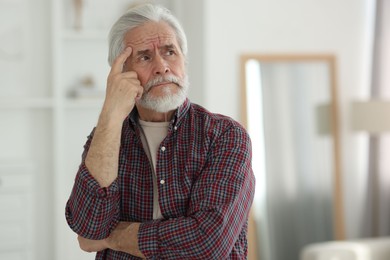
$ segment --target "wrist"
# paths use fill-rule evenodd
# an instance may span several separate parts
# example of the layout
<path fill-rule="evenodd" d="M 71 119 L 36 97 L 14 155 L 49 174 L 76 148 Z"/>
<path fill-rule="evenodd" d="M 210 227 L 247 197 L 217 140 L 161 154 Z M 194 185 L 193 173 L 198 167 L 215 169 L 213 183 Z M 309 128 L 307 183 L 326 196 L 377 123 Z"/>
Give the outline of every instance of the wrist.
<path fill-rule="evenodd" d="M 118 128 L 121 129 L 125 116 L 121 115 L 122 114 L 117 113 L 104 109 L 103 109 L 100 114 L 98 122 L 98 126 L 99 125 L 105 129 L 114 129 Z"/>
<path fill-rule="evenodd" d="M 120 222 L 117 226 L 111 233 L 109 237 L 105 239 L 106 246 L 111 249 L 117 251 L 125 252 L 138 257 L 145 258 L 145 257 L 139 249 L 138 244 L 138 231 L 141 223 L 132 222 L 134 223 L 126 222 Z"/>
<path fill-rule="evenodd" d="M 132 234 L 134 238 L 134 242 L 133 255 L 134 255 L 141 258 L 145 258 L 145 257 L 141 251 L 140 251 L 139 247 L 138 238 L 138 234 L 141 223 L 135 222 L 128 227 L 128 230 L 129 234 Z"/>
<path fill-rule="evenodd" d="M 100 117 L 104 117 L 107 120 L 118 122 L 122 123 L 125 118 L 127 117 L 130 112 L 126 109 L 121 108 L 120 106 L 115 104 L 114 105 L 110 104 L 113 102 L 106 102 L 108 101 L 104 102 L 103 107 L 101 112 Z"/>

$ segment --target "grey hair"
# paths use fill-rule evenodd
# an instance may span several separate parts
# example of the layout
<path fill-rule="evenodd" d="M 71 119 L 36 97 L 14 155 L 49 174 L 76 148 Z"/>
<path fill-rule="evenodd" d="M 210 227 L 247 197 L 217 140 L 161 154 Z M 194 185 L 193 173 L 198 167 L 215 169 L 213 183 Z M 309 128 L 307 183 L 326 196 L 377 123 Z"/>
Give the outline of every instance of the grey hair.
<path fill-rule="evenodd" d="M 163 21 L 167 23 L 175 32 L 178 43 L 181 50 L 186 60 L 187 54 L 187 41 L 186 36 L 183 29 L 181 25 L 175 16 L 166 8 L 158 5 L 150 4 L 143 4 L 134 7 L 130 9 L 125 13 L 115 22 L 110 31 L 109 36 L 109 46 L 108 61 L 111 66 L 116 57 L 124 50 L 124 38 L 126 33 L 131 30 L 146 23 L 151 21 L 156 22 Z"/>

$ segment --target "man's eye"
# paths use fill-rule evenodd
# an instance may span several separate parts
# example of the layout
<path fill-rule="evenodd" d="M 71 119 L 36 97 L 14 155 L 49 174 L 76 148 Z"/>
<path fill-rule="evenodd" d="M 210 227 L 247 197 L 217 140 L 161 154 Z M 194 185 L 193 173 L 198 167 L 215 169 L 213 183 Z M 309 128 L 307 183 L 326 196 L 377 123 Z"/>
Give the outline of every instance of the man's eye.
<path fill-rule="evenodd" d="M 150 57 L 146 55 L 142 56 L 138 59 L 141 61 L 145 61 L 150 60 Z"/>
<path fill-rule="evenodd" d="M 175 53 L 175 51 L 173 50 L 168 50 L 167 53 L 168 56 L 174 55 Z"/>

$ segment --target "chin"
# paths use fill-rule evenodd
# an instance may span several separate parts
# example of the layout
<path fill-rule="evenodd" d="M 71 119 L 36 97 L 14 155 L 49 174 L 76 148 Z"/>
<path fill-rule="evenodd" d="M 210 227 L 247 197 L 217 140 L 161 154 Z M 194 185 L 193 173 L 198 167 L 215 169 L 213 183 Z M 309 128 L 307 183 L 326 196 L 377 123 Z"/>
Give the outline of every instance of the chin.
<path fill-rule="evenodd" d="M 171 82 L 177 82 L 173 86 L 174 89 L 172 89 L 172 85 L 163 86 L 160 90 L 162 92 L 157 92 L 153 90 L 145 92 L 141 99 L 138 102 L 139 105 L 147 109 L 155 111 L 160 113 L 164 113 L 169 112 L 176 109 L 185 102 L 187 97 L 187 93 L 189 88 L 188 78 L 187 76 L 181 81 L 176 80 Z M 161 95 L 156 95 L 158 93 Z"/>
<path fill-rule="evenodd" d="M 153 97 L 149 95 L 143 96 L 141 100 L 138 101 L 138 104 L 145 108 L 161 113 L 165 113 L 176 109 L 181 105 L 183 104 L 186 99 L 186 93 L 182 91 L 177 92 L 179 93 L 172 94 L 168 94 L 162 97 Z"/>

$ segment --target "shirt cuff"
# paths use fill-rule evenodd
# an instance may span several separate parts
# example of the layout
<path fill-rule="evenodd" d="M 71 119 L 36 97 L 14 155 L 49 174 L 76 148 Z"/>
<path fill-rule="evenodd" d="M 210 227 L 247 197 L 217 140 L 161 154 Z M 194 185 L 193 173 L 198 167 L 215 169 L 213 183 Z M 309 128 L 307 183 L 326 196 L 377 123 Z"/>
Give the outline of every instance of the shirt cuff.
<path fill-rule="evenodd" d="M 138 233 L 138 243 L 140 251 L 145 255 L 147 259 L 153 259 L 158 258 L 159 252 L 159 227 L 160 221 L 158 220 L 153 220 L 155 221 L 145 222 L 141 223 Z"/>
<path fill-rule="evenodd" d="M 93 196 L 101 198 L 107 198 L 118 195 L 119 189 L 118 185 L 117 180 L 116 180 L 109 185 L 111 186 L 105 187 L 100 187 L 99 183 L 96 180 L 90 173 L 85 164 L 84 162 L 80 167 L 79 172 L 76 177 L 76 181 L 82 190 L 82 191 L 90 194 Z"/>

